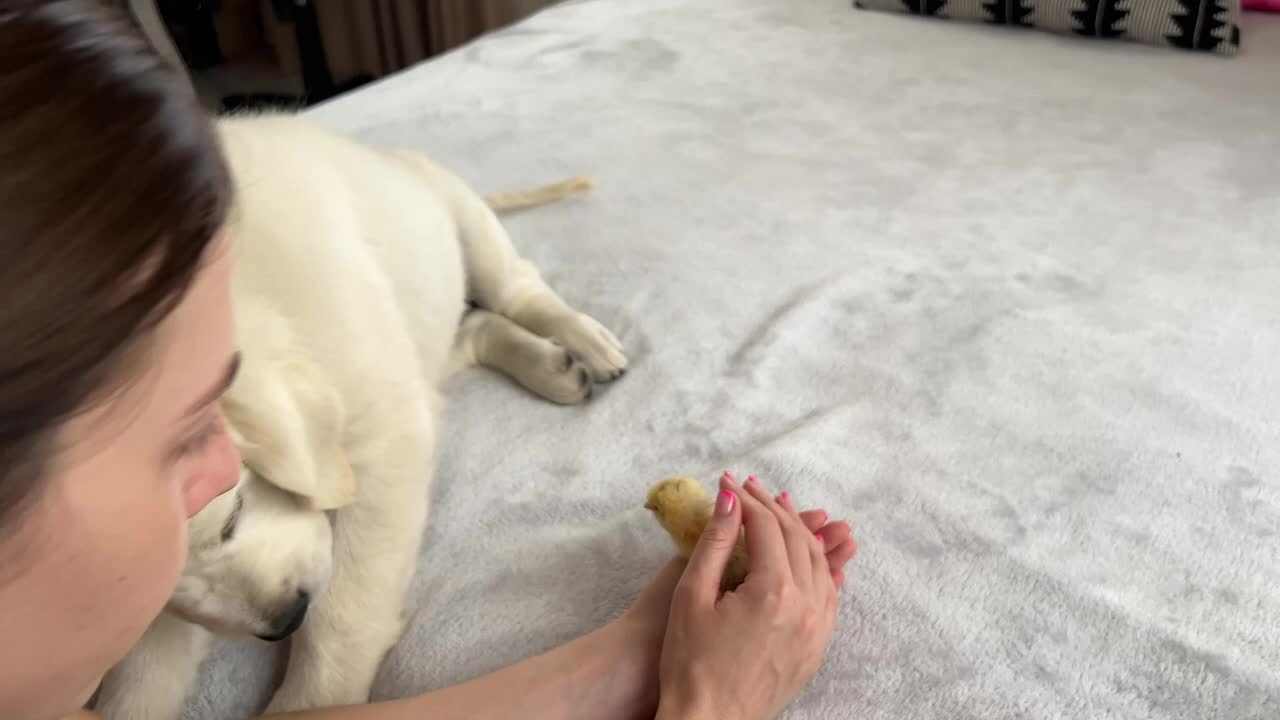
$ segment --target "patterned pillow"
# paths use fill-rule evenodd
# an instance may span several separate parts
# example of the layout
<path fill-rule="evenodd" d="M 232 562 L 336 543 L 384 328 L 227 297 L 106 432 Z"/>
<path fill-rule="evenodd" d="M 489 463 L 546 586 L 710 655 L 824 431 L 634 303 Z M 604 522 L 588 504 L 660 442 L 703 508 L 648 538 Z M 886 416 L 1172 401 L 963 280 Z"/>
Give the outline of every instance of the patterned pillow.
<path fill-rule="evenodd" d="M 1240 49 L 1239 20 L 1242 0 L 853 0 L 856 8 L 899 12 L 967 21 L 1035 28 L 1058 33 L 1091 37 L 1124 39 L 1146 44 L 1168 46 L 1234 56 Z"/>

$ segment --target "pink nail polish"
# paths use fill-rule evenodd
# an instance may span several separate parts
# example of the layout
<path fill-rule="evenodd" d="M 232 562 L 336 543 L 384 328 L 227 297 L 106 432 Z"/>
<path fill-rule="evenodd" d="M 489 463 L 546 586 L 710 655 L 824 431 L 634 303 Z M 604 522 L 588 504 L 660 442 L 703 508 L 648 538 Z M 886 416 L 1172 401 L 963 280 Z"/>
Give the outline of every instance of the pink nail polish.
<path fill-rule="evenodd" d="M 728 470 L 724 470 L 723 476 L 727 478 L 731 481 L 736 482 L 736 477 Z"/>
<path fill-rule="evenodd" d="M 789 494 L 785 490 L 780 494 L 779 499 L 783 502 L 789 502 L 790 500 Z"/>
<path fill-rule="evenodd" d="M 754 475 L 750 475 L 747 480 L 748 483 L 758 483 L 757 479 Z"/>
<path fill-rule="evenodd" d="M 815 537 L 820 545 L 825 545 L 825 539 L 821 533 L 815 533 Z"/>
<path fill-rule="evenodd" d="M 715 508 L 717 514 L 723 516 L 729 515 L 732 511 L 737 497 L 730 491 L 726 490 L 722 490 L 718 496 Z"/>

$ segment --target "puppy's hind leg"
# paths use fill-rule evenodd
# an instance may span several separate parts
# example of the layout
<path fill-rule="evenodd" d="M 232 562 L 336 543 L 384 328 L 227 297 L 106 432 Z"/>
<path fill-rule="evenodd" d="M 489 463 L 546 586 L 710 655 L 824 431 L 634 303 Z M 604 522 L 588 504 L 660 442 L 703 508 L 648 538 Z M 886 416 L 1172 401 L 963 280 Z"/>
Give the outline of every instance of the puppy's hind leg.
<path fill-rule="evenodd" d="M 617 379 L 625 372 L 627 361 L 620 341 L 597 320 L 572 308 L 547 285 L 535 267 L 517 253 L 505 229 L 488 203 L 458 178 L 421 157 L 414 157 L 426 180 L 446 197 L 459 228 L 467 278 L 468 299 L 483 308 L 508 318 L 531 332 L 554 341 L 569 351 L 585 365 L 595 382 L 607 382 Z"/>
<path fill-rule="evenodd" d="M 458 368 L 478 364 L 498 370 L 534 393 L 552 402 L 563 404 L 577 404 L 591 398 L 593 385 L 590 372 L 574 354 L 546 338 L 534 334 L 504 316 L 482 309 L 474 309 L 465 316 L 459 329 L 455 345 L 453 367 Z"/>

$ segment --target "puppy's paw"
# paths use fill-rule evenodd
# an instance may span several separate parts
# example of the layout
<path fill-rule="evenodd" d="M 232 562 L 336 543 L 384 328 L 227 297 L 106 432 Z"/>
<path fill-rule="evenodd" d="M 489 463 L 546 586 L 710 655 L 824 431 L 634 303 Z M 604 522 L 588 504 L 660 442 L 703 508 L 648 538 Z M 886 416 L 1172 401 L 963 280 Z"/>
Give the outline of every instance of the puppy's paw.
<path fill-rule="evenodd" d="M 591 373 L 578 357 L 551 341 L 539 338 L 538 360 L 518 373 L 520 382 L 529 390 L 549 401 L 566 405 L 582 404 L 592 396 L 593 388 Z"/>
<path fill-rule="evenodd" d="M 611 332 L 595 319 L 583 313 L 574 313 L 555 323 L 551 335 L 554 340 L 565 348 L 585 366 L 594 382 L 605 383 L 615 380 L 625 374 L 628 362 L 621 343 Z"/>

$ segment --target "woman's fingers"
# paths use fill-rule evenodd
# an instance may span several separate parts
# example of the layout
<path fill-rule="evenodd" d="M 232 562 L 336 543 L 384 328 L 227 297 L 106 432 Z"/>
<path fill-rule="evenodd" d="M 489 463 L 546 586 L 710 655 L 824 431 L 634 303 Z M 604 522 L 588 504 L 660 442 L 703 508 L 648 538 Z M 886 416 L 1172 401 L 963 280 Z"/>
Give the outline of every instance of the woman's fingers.
<path fill-rule="evenodd" d="M 830 521 L 828 513 L 820 508 L 799 513 L 801 520 L 806 528 L 823 538 L 822 549 L 832 577 L 838 587 L 843 581 L 843 567 L 856 555 L 857 543 L 853 540 L 851 546 L 841 547 L 848 541 L 852 541 L 852 532 L 850 524 L 845 521 Z"/>
<path fill-rule="evenodd" d="M 736 545 L 742 523 L 743 513 L 741 498 L 743 494 L 728 478 L 722 478 L 720 491 L 714 506 L 713 514 L 692 553 L 680 581 L 680 588 L 699 604 L 709 606 L 714 604 L 718 596 L 722 577 Z"/>
<path fill-rule="evenodd" d="M 817 541 L 803 526 L 797 514 L 787 510 L 776 500 L 767 493 L 760 482 L 753 476 L 748 479 L 745 489 L 748 493 L 766 507 L 776 520 L 784 538 L 785 552 L 790 570 L 790 577 L 802 588 L 806 589 L 812 587 L 812 567 L 810 559 L 810 547 Z"/>
<path fill-rule="evenodd" d="M 858 547 L 855 538 L 849 537 L 843 542 L 827 551 L 826 558 L 831 571 L 831 575 L 837 587 L 842 587 L 845 578 L 844 568 L 849 561 L 856 555 Z"/>
<path fill-rule="evenodd" d="M 786 491 L 777 497 L 777 504 L 788 514 L 788 522 L 797 533 L 796 543 L 802 547 L 807 553 L 807 561 L 806 586 L 812 586 L 813 581 L 818 578 L 824 578 L 830 573 L 825 557 L 823 545 L 824 540 L 822 536 L 808 527 L 795 505 L 793 500 Z"/>
<path fill-rule="evenodd" d="M 793 578 L 786 543 L 781 527 L 776 516 L 768 506 L 760 500 L 758 484 L 749 481 L 745 487 L 738 487 L 741 493 L 743 520 L 747 545 L 749 575 Z M 751 485 L 757 485 L 756 491 L 752 491 Z"/>
<path fill-rule="evenodd" d="M 805 510 L 800 513 L 801 520 L 807 529 L 811 532 L 818 532 L 822 527 L 828 523 L 829 517 L 828 513 L 821 509 Z"/>
<path fill-rule="evenodd" d="M 825 547 L 828 552 L 847 540 L 853 535 L 849 523 L 842 521 L 834 521 L 826 524 L 820 528 L 817 532 L 823 536 L 825 541 Z"/>
<path fill-rule="evenodd" d="M 742 489 L 745 496 L 743 524 L 747 526 L 748 542 L 752 573 L 757 571 L 757 560 L 752 538 L 751 513 L 747 508 L 754 508 L 757 504 L 772 515 L 783 538 L 784 545 L 789 547 L 790 543 L 784 523 L 785 518 L 789 516 L 799 521 L 795 524 L 813 537 L 808 546 L 812 554 L 815 550 L 823 561 L 814 566 L 810 554 L 809 565 L 819 572 L 824 565 L 836 588 L 842 587 L 846 579 L 845 567 L 856 555 L 859 546 L 853 537 L 850 524 L 845 521 L 831 521 L 828 513 L 820 508 L 797 512 L 792 497 L 780 495 L 776 499 L 769 497 L 757 481 L 747 483 Z M 788 569 L 794 563 L 788 548 L 786 554 Z M 760 564 L 770 565 L 772 561 Z"/>
<path fill-rule="evenodd" d="M 810 553 L 811 573 L 813 582 L 824 581 L 830 576 L 830 567 L 826 555 L 827 537 L 819 531 L 811 534 L 815 541 L 810 543 L 811 549 Z"/>

